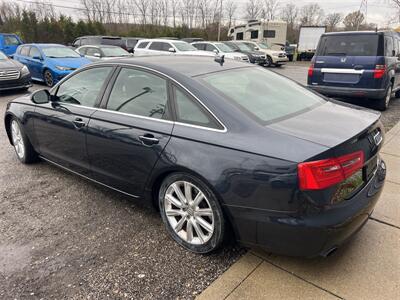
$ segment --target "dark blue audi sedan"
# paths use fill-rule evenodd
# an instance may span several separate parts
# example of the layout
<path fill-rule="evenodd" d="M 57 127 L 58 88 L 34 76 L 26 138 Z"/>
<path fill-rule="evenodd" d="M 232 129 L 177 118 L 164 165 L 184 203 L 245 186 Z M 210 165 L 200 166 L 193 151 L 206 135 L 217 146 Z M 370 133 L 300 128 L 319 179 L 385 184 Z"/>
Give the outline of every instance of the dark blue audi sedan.
<path fill-rule="evenodd" d="M 370 216 L 383 188 L 387 168 L 379 156 L 384 134 L 379 114 L 326 100 L 320 96 L 287 79 L 260 67 L 230 60 L 216 62 L 212 57 L 172 57 L 168 56 L 121 59 L 89 65 L 68 76 L 50 91 L 42 90 L 10 102 L 5 113 L 5 125 L 9 139 L 21 163 L 32 163 L 40 158 L 92 181 L 136 198 L 143 198 L 158 207 L 167 230 L 173 239 L 188 250 L 198 253 L 208 253 L 221 246 L 231 230 L 237 241 L 247 246 L 260 246 L 271 252 L 296 256 L 328 255 L 360 229 Z"/>

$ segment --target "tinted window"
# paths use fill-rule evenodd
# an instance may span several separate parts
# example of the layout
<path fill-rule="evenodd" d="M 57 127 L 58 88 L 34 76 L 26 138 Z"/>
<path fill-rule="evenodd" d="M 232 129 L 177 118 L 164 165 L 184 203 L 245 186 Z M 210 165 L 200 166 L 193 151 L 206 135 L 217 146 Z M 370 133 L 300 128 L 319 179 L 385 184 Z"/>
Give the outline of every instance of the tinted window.
<path fill-rule="evenodd" d="M 385 36 L 385 54 L 386 52 L 385 56 L 393 56 L 394 46 L 393 42 L 393 38 L 389 36 Z"/>
<path fill-rule="evenodd" d="M 33 58 L 34 57 L 41 57 L 41 54 L 39 50 L 37 50 L 39 49 L 35 47 L 31 47 L 29 54 L 29 56 Z"/>
<path fill-rule="evenodd" d="M 193 99 L 185 93 L 180 90 L 181 89 L 174 88 L 175 93 L 176 107 L 176 111 L 177 121 L 179 122 L 201 126 L 216 128 L 219 128 L 218 123 L 208 114 L 204 108 Z"/>
<path fill-rule="evenodd" d="M 86 47 L 79 49 L 78 52 L 83 55 L 85 55 L 88 48 Z"/>
<path fill-rule="evenodd" d="M 28 56 L 29 54 L 30 47 L 28 46 L 24 46 L 26 47 L 22 47 L 20 51 L 20 55 L 24 56 Z"/>
<path fill-rule="evenodd" d="M 201 43 L 202 44 L 193 44 L 194 47 L 199 50 L 205 50 L 205 44 Z"/>
<path fill-rule="evenodd" d="M 212 53 L 212 51 L 217 50 L 216 47 L 210 44 L 206 44 L 206 46 L 205 50 L 207 51 L 211 51 Z"/>
<path fill-rule="evenodd" d="M 263 35 L 264 38 L 275 38 L 276 34 L 276 31 L 274 30 L 264 30 Z"/>
<path fill-rule="evenodd" d="M 60 85 L 56 94 L 58 101 L 68 103 L 86 106 L 93 107 L 106 80 L 112 69 L 112 67 L 102 67 L 100 68 L 95 68 L 83 71 L 73 76 Z"/>
<path fill-rule="evenodd" d="M 325 36 L 321 37 L 320 44 L 317 51 L 317 55 L 324 56 L 378 56 L 378 45 L 379 37 L 377 34 L 365 35 L 366 34 L 360 35 L 353 34 L 351 35 L 339 35 Z"/>
<path fill-rule="evenodd" d="M 20 45 L 20 42 L 19 41 L 15 36 L 11 35 L 5 35 L 4 37 L 4 41 L 5 45 L 16 46 Z"/>
<path fill-rule="evenodd" d="M 150 42 L 142 42 L 138 44 L 137 48 L 142 48 L 140 49 L 146 48 L 149 43 Z"/>
<path fill-rule="evenodd" d="M 293 82 L 272 72 L 258 68 L 251 67 L 214 73 L 203 76 L 203 81 L 218 93 L 222 95 L 243 111 L 262 124 L 266 124 L 278 119 L 288 117 L 293 114 L 299 113 L 325 102 L 322 98 Z"/>
<path fill-rule="evenodd" d="M 239 32 L 241 33 L 237 33 L 236 36 L 236 40 L 243 40 L 243 36 L 244 36 L 243 32 Z"/>
<path fill-rule="evenodd" d="M 119 47 L 123 46 L 124 43 L 122 39 L 120 38 L 102 38 L 101 40 L 101 44 L 106 45 L 108 45 L 121 46 Z"/>
<path fill-rule="evenodd" d="M 170 44 L 163 42 L 152 42 L 149 48 L 149 49 L 153 50 L 162 51 L 168 51 L 172 46 Z"/>
<path fill-rule="evenodd" d="M 135 69 L 123 68 L 119 74 L 113 88 L 108 101 L 107 108 L 111 110 L 160 119 L 167 118 L 167 103 L 168 99 L 167 84 L 166 80 L 150 73 Z"/>
<path fill-rule="evenodd" d="M 257 39 L 258 37 L 258 32 L 260 31 L 257 30 L 255 31 L 251 31 L 251 39 Z"/>

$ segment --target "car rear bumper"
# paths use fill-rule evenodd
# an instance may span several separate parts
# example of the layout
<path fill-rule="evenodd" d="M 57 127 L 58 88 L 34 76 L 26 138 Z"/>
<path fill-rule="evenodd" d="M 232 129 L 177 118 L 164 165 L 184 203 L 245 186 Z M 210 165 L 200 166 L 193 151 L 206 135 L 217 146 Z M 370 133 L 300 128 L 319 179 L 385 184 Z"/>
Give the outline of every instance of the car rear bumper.
<path fill-rule="evenodd" d="M 289 61 L 289 58 L 287 57 L 278 57 L 272 56 L 272 60 L 274 64 L 284 64 Z"/>
<path fill-rule="evenodd" d="M 264 210 L 233 207 L 228 207 L 228 213 L 232 219 L 239 241 L 246 246 L 259 247 L 269 252 L 285 255 L 307 257 L 324 256 L 328 255 L 362 228 L 369 218 L 382 191 L 386 174 L 386 167 L 384 162 L 380 160 L 375 174 L 358 194 L 351 199 L 335 205 L 323 211 L 316 213 L 293 213 L 273 212 Z"/>
<path fill-rule="evenodd" d="M 25 76 L 21 78 L 14 80 L 12 80 L 0 81 L 0 91 L 12 90 L 17 89 L 24 89 L 28 88 L 32 86 L 31 80 L 31 76 L 29 75 L 30 76 Z"/>
<path fill-rule="evenodd" d="M 380 99 L 386 96 L 386 89 L 372 89 L 360 88 L 338 87 L 325 86 L 313 85 L 308 85 L 308 87 L 322 94 L 329 96 L 346 97 L 357 98 L 361 98 Z"/>

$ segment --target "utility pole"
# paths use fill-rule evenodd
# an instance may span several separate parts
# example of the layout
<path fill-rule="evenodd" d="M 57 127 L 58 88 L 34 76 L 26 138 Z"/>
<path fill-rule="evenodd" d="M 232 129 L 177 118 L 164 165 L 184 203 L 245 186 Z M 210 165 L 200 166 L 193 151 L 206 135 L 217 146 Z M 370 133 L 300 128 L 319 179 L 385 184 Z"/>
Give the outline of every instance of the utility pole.
<path fill-rule="evenodd" d="M 219 15 L 218 30 L 218 34 L 217 41 L 220 41 L 221 29 L 222 13 L 222 0 L 220 0 L 220 10 Z"/>

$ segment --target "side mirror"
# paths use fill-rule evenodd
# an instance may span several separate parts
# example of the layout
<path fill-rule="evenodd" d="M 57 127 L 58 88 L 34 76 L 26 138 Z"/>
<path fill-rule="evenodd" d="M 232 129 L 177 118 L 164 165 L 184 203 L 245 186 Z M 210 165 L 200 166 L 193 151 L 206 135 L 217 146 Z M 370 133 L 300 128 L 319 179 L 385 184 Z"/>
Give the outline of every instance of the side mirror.
<path fill-rule="evenodd" d="M 31 101 L 36 104 L 45 104 L 50 102 L 51 101 L 51 97 L 50 92 L 46 89 L 42 89 L 44 90 L 39 90 L 33 93 L 31 97 Z"/>
<path fill-rule="evenodd" d="M 215 49 L 212 51 L 216 54 L 218 54 L 220 52 L 216 49 Z"/>
<path fill-rule="evenodd" d="M 99 58 L 101 57 L 100 53 L 94 53 L 93 56 Z"/>
<path fill-rule="evenodd" d="M 254 46 L 254 50 L 258 50 L 256 51 L 260 50 L 260 48 L 256 46 L 255 48 Z"/>
<path fill-rule="evenodd" d="M 176 50 L 175 49 L 171 47 L 171 48 L 168 49 L 169 52 L 176 52 Z"/>

